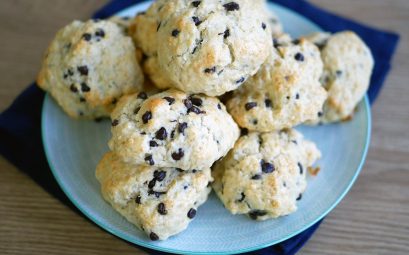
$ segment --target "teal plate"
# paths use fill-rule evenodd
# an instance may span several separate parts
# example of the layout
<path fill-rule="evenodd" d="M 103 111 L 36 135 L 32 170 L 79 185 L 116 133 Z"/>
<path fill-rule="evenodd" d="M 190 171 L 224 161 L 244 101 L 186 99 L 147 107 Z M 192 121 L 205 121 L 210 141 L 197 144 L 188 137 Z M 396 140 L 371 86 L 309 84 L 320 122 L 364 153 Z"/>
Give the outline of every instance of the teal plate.
<path fill-rule="evenodd" d="M 244 216 L 233 216 L 225 209 L 213 193 L 208 200 L 198 211 L 198 215 L 186 231 L 165 241 L 152 242 L 139 230 L 114 211 L 101 197 L 99 184 L 95 177 L 95 168 L 104 153 L 108 151 L 107 143 L 110 137 L 110 124 L 108 120 L 98 123 L 91 121 L 78 121 L 68 118 L 50 96 L 46 96 L 43 107 L 42 118 L 43 141 L 48 161 L 55 178 L 67 196 L 86 216 L 107 231 L 134 244 L 157 250 L 182 254 L 229 254 L 245 252 L 263 248 L 285 240 L 303 231 L 327 215 L 342 199 L 355 181 L 364 163 L 370 141 L 370 110 L 367 97 L 360 103 L 352 121 L 331 125 L 315 127 L 297 127 L 309 139 L 314 140 L 324 156 L 318 163 L 322 169 L 316 177 L 309 177 L 307 190 L 299 203 L 297 212 L 286 217 L 257 223 Z M 295 37 L 312 32 L 321 31 L 319 27 L 303 17 L 278 5 L 270 4 L 269 7 L 275 11 L 283 22 L 285 30 Z M 129 16 L 146 9 L 150 3 L 146 2 L 122 11 L 118 15 Z"/>

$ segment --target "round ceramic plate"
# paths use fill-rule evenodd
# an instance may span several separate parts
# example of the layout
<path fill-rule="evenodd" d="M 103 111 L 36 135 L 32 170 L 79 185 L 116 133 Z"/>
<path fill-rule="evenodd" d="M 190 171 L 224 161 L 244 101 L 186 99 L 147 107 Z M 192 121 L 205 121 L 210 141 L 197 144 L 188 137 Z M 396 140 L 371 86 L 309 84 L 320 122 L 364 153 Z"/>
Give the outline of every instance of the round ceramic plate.
<path fill-rule="evenodd" d="M 187 230 L 165 241 L 151 242 L 144 233 L 129 223 L 106 203 L 101 196 L 99 184 L 95 177 L 95 168 L 104 153 L 108 151 L 107 143 L 110 137 L 110 124 L 108 120 L 98 123 L 91 121 L 78 121 L 68 118 L 50 96 L 46 96 L 43 108 L 42 119 L 43 142 L 49 163 L 55 178 L 71 201 L 90 219 L 109 232 L 132 243 L 157 250 L 185 254 L 230 254 L 251 251 L 275 244 L 291 237 L 306 229 L 321 219 L 333 209 L 349 190 L 358 175 L 366 157 L 370 136 L 370 111 L 367 98 L 360 103 L 352 121 L 331 125 L 315 127 L 297 127 L 308 138 L 315 142 L 324 155 L 318 164 L 322 169 L 316 177 L 309 177 L 308 187 L 298 205 L 298 210 L 289 216 L 262 222 L 256 222 L 243 215 L 231 215 L 213 193 L 207 202 L 199 208 L 197 217 L 189 226 Z M 322 29 L 294 12 L 274 4 L 269 4 L 270 8 L 276 12 L 283 23 L 285 30 L 295 37 Z M 122 11 L 119 16 L 130 16 L 149 7 L 147 2 Z"/>

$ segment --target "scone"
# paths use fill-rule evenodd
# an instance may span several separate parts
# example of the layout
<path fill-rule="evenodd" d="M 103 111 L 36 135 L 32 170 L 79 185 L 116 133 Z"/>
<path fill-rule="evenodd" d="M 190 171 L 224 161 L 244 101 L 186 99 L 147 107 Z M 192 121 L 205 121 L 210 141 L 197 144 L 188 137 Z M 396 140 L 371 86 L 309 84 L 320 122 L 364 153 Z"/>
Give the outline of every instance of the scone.
<path fill-rule="evenodd" d="M 112 137 L 109 143 L 110 148 L 127 163 L 160 167 L 176 167 L 185 170 L 195 169 L 200 170 L 208 168 L 219 158 L 224 156 L 233 146 L 239 135 L 239 130 L 236 124 L 226 110 L 224 105 L 217 99 L 201 95 L 191 95 L 172 89 L 146 98 L 140 98 L 135 95 L 126 96 L 121 99 L 111 116 L 112 120 Z"/>
<path fill-rule="evenodd" d="M 189 93 L 201 93 L 211 96 L 216 96 L 235 89 L 242 85 L 245 80 L 256 72 L 268 55 L 269 48 L 272 44 L 270 25 L 263 9 L 262 1 L 253 2 L 252 0 L 223 1 L 213 0 L 203 1 L 171 0 L 167 1 L 159 0 L 154 3 L 145 14 L 139 15 L 135 21 L 135 25 L 131 26 L 136 44 L 140 46 L 148 57 L 157 57 L 159 76 L 167 77 L 170 83 L 168 87 L 174 87 Z"/>
<path fill-rule="evenodd" d="M 195 216 L 199 206 L 205 202 L 210 191 L 210 186 L 209 184 L 212 180 L 209 168 L 202 171 L 189 170 L 191 171 L 183 171 L 173 168 L 162 168 L 143 166 L 136 166 L 123 163 L 114 153 L 109 152 L 102 159 L 97 167 L 96 176 L 101 185 L 101 191 L 104 199 L 110 203 L 113 208 L 147 234 L 151 240 L 164 240 L 171 236 L 179 233 L 184 230 Z"/>
<path fill-rule="evenodd" d="M 290 129 L 279 132 L 260 133 L 256 132 L 251 132 L 241 137 L 226 157 L 216 163 L 212 173 L 214 179 L 213 188 L 227 209 L 233 214 L 246 214 L 251 218 L 257 220 L 264 220 L 290 214 L 297 209 L 296 201 L 301 199 L 302 195 L 306 188 L 306 171 L 321 155 L 314 143 L 305 140 L 299 132 Z"/>
<path fill-rule="evenodd" d="M 74 21 L 59 31 L 49 47 L 44 59 L 42 67 L 37 80 L 39 86 L 50 93 L 69 116 L 76 118 L 96 118 L 108 116 L 114 107 L 116 102 L 122 95 L 133 93 L 143 84 L 144 79 L 142 71 L 137 60 L 135 48 L 130 37 L 125 36 L 121 29 L 115 23 L 107 21 L 95 21 L 91 20 L 86 22 Z"/>
<path fill-rule="evenodd" d="M 373 58 L 369 48 L 354 32 L 349 31 L 345 31 L 334 34 L 318 33 L 306 37 L 320 47 L 322 60 L 324 64 L 324 72 L 321 79 L 322 85 L 328 92 L 328 98 L 324 105 L 324 109 L 320 116 L 319 120 L 313 121 L 311 123 L 328 123 L 340 121 L 350 118 L 353 114 L 355 108 L 364 96 L 368 89 L 374 64 Z"/>
<path fill-rule="evenodd" d="M 308 120 L 313 120 L 318 118 L 318 113 L 322 111 L 323 104 L 327 97 L 327 93 L 320 83 L 319 79 L 322 73 L 323 66 L 318 48 L 312 43 L 303 39 L 294 42 L 293 44 L 288 36 L 284 35 L 282 37 L 274 40 L 275 47 L 271 47 L 269 56 L 267 60 L 262 66 L 255 76 L 251 77 L 244 85 L 234 92 L 232 97 L 227 103 L 227 107 L 229 112 L 240 126 L 253 131 L 266 132 L 287 128 L 291 128 Z"/>

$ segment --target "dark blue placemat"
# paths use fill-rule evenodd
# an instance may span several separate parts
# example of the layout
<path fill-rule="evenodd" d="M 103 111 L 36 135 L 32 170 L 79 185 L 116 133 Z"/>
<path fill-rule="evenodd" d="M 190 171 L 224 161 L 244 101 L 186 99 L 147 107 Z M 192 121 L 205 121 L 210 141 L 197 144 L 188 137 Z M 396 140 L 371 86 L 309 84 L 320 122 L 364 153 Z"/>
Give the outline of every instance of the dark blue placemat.
<path fill-rule="evenodd" d="M 9 108 L 0 115 L 0 153 L 22 171 L 27 174 L 47 191 L 74 210 L 80 213 L 65 196 L 52 175 L 47 162 L 43 148 L 41 136 L 41 112 L 44 93 L 33 84 L 17 97 Z M 381 31 L 338 16 L 317 7 L 304 0 L 274 0 L 279 4 L 291 9 L 310 19 L 326 31 L 335 32 L 343 30 L 351 30 L 360 35 L 370 48 L 374 56 L 375 66 L 368 93 L 371 103 L 375 100 L 391 67 L 391 60 L 396 48 L 399 38 L 397 34 Z M 308 240 L 322 221 L 320 221 L 305 231 L 279 244 L 260 250 L 252 252 L 247 254 L 262 255 L 291 255 L 296 253 Z M 93 18 L 105 18 L 125 8 L 143 1 L 137 0 L 113 0 L 96 12 Z M 143 248 L 151 254 L 166 254 Z"/>

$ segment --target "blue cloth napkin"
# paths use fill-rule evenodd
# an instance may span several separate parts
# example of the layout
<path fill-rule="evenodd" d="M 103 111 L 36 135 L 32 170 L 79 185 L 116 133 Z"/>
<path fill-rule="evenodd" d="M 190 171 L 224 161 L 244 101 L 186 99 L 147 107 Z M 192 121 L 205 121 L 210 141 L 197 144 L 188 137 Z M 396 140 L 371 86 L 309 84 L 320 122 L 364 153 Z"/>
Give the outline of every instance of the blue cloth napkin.
<path fill-rule="evenodd" d="M 33 84 L 16 98 L 12 105 L 0 115 L 0 153 L 18 168 L 27 174 L 47 191 L 74 210 L 80 213 L 65 196 L 52 175 L 47 162 L 43 148 L 41 136 L 41 111 L 44 93 Z M 317 7 L 304 0 L 273 0 L 278 4 L 291 9 L 310 19 L 326 31 L 335 32 L 343 30 L 351 30 L 360 35 L 370 48 L 375 58 L 375 67 L 368 93 L 371 103 L 375 100 L 391 67 L 391 60 L 400 37 L 397 34 L 381 31 L 338 16 Z M 291 255 L 296 253 L 308 240 L 319 226 L 320 221 L 305 231 L 279 244 L 260 250 L 248 253 L 254 255 Z M 93 18 L 106 18 L 123 9 L 143 1 L 137 0 L 113 0 L 95 13 Z M 166 254 L 140 247 L 152 254 Z"/>

